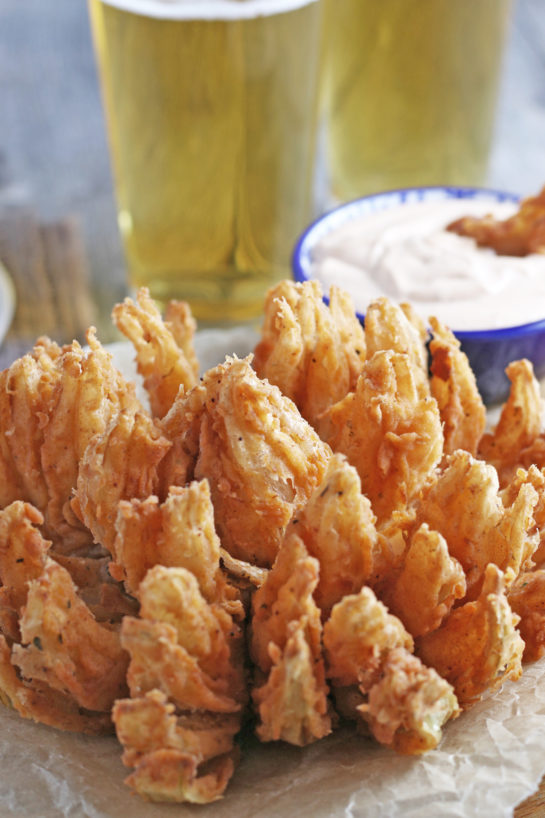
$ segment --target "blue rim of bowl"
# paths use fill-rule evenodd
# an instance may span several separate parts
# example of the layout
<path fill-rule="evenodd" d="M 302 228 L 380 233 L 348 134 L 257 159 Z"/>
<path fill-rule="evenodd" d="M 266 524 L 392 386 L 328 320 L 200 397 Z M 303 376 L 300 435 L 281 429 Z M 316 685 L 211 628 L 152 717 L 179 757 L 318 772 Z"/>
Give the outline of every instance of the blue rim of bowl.
<path fill-rule="evenodd" d="M 303 254 L 310 260 L 310 250 L 316 239 L 328 234 L 334 227 L 347 222 L 343 215 L 347 212 L 354 211 L 354 218 L 364 206 L 366 202 L 398 197 L 401 204 L 409 198 L 419 201 L 418 194 L 434 193 L 445 193 L 444 198 L 467 199 L 489 196 L 499 202 L 520 202 L 520 196 L 512 193 L 491 188 L 448 186 L 437 185 L 401 188 L 383 191 L 358 198 L 342 204 L 326 212 L 312 221 L 300 236 L 295 245 L 292 255 L 292 271 L 294 280 L 299 283 L 303 283 L 311 279 L 301 261 Z M 497 341 L 534 334 L 545 330 L 545 318 L 534 322 L 502 328 L 483 330 L 452 330 L 461 341 Z M 362 322 L 364 317 L 361 313 L 355 313 Z"/>

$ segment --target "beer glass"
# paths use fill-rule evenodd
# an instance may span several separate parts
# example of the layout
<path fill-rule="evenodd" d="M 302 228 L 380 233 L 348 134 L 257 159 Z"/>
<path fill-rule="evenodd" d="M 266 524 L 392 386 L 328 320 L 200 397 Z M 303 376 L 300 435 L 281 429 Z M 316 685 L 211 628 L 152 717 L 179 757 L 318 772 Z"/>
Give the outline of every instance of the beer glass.
<path fill-rule="evenodd" d="M 352 199 L 364 194 L 397 187 L 440 184 L 481 185 L 485 179 L 493 126 L 502 52 L 510 11 L 510 0 L 325 0 L 325 53 L 322 92 L 325 117 L 326 164 L 333 201 Z"/>
<path fill-rule="evenodd" d="M 312 183 L 317 111 L 321 3 L 316 0 L 88 0 L 103 93 L 118 208 L 118 218 L 132 287 L 146 285 L 160 304 L 172 298 L 188 300 L 198 320 L 213 324 L 250 320 L 260 313 L 266 288 L 288 274 L 293 241 L 312 215 Z"/>

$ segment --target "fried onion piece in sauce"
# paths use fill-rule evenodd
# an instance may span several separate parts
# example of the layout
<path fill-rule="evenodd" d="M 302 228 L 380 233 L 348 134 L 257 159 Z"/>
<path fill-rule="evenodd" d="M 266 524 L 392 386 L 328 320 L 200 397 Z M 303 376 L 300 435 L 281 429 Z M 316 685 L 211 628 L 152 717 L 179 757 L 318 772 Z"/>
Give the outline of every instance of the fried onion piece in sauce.
<path fill-rule="evenodd" d="M 477 600 L 468 602 L 452 611 L 440 629 L 419 638 L 416 642 L 416 652 L 425 664 L 432 667 L 453 686 L 461 706 L 467 706 L 478 700 L 487 689 L 499 687 L 506 679 L 517 680 L 522 673 L 521 658 L 525 646 L 516 628 L 520 618 L 511 609 L 504 590 L 504 576 L 496 565 L 490 564 L 486 570 L 481 592 Z"/>
<path fill-rule="evenodd" d="M 129 298 L 114 307 L 112 316 L 116 325 L 135 346 L 138 372 L 142 375 L 149 398 L 153 416 L 161 418 L 168 412 L 180 388 L 186 391 L 196 384 L 198 377 L 198 369 L 192 343 L 192 339 L 195 326 L 187 309 L 171 307 L 171 324 L 164 322 L 159 311 L 146 288 L 138 290 L 136 302 Z"/>
<path fill-rule="evenodd" d="M 343 453 L 359 473 L 363 491 L 370 500 L 379 522 L 387 520 L 395 510 L 402 509 L 416 499 L 441 459 L 443 448 L 443 437 L 437 401 L 430 397 L 421 397 L 415 368 L 407 354 L 381 350 L 366 362 L 355 391 L 330 409 L 322 419 L 321 432 L 334 451 Z"/>
<path fill-rule="evenodd" d="M 545 253 L 545 186 L 537 195 L 523 199 L 517 212 L 512 216 L 504 220 L 499 220 L 489 214 L 482 217 L 465 216 L 449 224 L 447 230 L 469 237 L 474 239 L 479 246 L 492 248 L 498 255 L 525 256 L 534 253 Z"/>
<path fill-rule="evenodd" d="M 284 280 L 268 292 L 265 303 L 265 315 L 261 341 L 256 345 L 253 365 L 259 376 L 278 386 L 285 395 L 293 400 L 304 417 L 314 426 L 321 413 L 348 394 L 354 387 L 365 358 L 365 340 L 363 330 L 356 316 L 353 304 L 349 295 L 335 287 L 331 289 L 329 307 L 324 303 L 320 284 L 314 280 L 300 284 Z"/>
<path fill-rule="evenodd" d="M 444 454 L 450 454 L 459 449 L 463 449 L 475 455 L 486 425 L 486 410 L 478 390 L 476 380 L 466 355 L 461 350 L 460 343 L 449 329 L 443 325 L 435 318 L 429 318 L 432 329 L 432 339 L 430 343 L 432 377 L 430 382 L 431 394 L 437 401 L 443 426 L 444 442 Z"/>

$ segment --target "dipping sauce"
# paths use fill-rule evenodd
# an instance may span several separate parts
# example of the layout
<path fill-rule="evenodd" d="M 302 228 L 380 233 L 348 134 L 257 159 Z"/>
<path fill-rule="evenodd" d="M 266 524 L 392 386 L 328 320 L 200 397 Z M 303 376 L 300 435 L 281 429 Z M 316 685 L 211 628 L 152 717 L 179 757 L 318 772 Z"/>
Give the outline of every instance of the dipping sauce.
<path fill-rule="evenodd" d="M 473 239 L 460 236 L 446 230 L 448 223 L 465 215 L 482 216 L 490 213 L 500 219 L 508 218 L 518 209 L 518 204 L 484 197 L 410 202 L 355 217 L 322 235 L 311 250 L 310 276 L 320 281 L 326 293 L 333 283 L 351 293 L 358 313 L 364 314 L 370 301 L 384 295 L 397 302 L 409 301 L 425 320 L 434 315 L 454 330 L 484 330 L 521 325 L 545 318 L 545 255 L 530 255 L 523 258 L 497 255 L 493 250 L 478 247 Z"/>

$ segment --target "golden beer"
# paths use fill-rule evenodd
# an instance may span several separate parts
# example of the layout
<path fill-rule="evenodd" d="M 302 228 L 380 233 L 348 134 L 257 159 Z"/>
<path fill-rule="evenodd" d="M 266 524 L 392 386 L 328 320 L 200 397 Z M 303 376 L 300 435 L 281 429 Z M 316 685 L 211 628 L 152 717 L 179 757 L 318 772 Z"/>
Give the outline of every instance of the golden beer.
<path fill-rule="evenodd" d="M 343 201 L 383 189 L 428 184 L 481 184 L 485 178 L 494 119 L 499 74 L 511 0 L 325 0 L 325 59 L 322 102 L 326 118 L 327 162 L 333 196 Z"/>
<path fill-rule="evenodd" d="M 90 11 L 102 83 L 121 229 L 132 286 L 146 285 L 159 302 L 178 297 L 189 301 L 197 318 L 204 322 L 225 323 L 250 319 L 260 314 L 265 289 L 289 273 L 292 243 L 311 217 L 312 174 L 317 111 L 317 88 L 321 4 L 315 0 L 170 0 L 90 0 Z"/>

